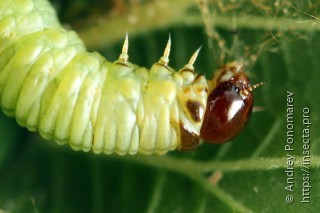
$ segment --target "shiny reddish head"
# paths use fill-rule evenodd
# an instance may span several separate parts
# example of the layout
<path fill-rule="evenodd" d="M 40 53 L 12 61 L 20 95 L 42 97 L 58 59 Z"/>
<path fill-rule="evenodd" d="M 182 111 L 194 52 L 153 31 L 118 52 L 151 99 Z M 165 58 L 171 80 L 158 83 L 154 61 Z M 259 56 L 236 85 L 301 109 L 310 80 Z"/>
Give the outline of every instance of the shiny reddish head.
<path fill-rule="evenodd" d="M 216 81 L 216 87 L 211 92 L 208 97 L 206 110 L 202 127 L 200 133 L 201 138 L 210 143 L 224 143 L 230 140 L 240 133 L 246 124 L 252 111 L 253 103 L 253 97 L 252 90 L 264 83 L 261 83 L 251 86 L 247 75 L 242 72 L 242 66 L 238 65 L 238 66 L 229 65 L 224 67 Z"/>

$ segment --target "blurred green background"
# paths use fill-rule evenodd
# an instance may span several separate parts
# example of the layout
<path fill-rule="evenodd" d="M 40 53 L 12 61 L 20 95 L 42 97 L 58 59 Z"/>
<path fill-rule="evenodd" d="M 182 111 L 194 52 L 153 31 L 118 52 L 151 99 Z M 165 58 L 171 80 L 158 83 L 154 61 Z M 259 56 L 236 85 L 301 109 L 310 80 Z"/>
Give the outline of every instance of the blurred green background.
<path fill-rule="evenodd" d="M 276 212 L 315 212 L 319 211 L 320 195 L 320 128 L 319 115 L 320 93 L 319 89 L 320 65 L 319 2 L 311 1 L 208 1 L 206 6 L 202 3 L 202 13 L 206 7 L 211 17 L 203 17 L 199 9 L 199 1 L 185 0 L 164 1 L 156 0 L 90 0 L 72 1 L 52 0 L 64 27 L 78 31 L 90 51 L 98 51 L 111 61 L 118 57 L 126 31 L 128 31 L 130 40 L 129 49 L 130 61 L 141 66 L 149 67 L 161 57 L 170 32 L 173 44 L 169 65 L 178 69 L 185 64 L 196 49 L 202 45 L 202 49 L 195 65 L 197 71 L 203 73 L 208 77 L 223 63 L 234 60 L 239 60 L 245 63 L 252 82 L 267 81 L 266 85 L 254 91 L 255 97 L 255 105 L 261 109 L 253 114 L 247 127 L 233 142 L 222 145 L 204 144 L 194 152 L 172 152 L 164 156 L 131 156 L 127 157 L 98 155 L 92 153 L 74 152 L 69 147 L 42 140 L 37 133 L 31 133 L 17 125 L 14 119 L 6 117 L 0 112 L 0 212 L 76 212 Z M 303 173 L 301 169 L 302 141 L 302 110 L 305 106 L 309 108 L 312 123 L 310 142 L 311 160 L 310 171 L 310 203 L 302 204 L 302 182 Z M 286 141 L 286 105 L 287 91 L 294 92 L 295 137 L 294 152 L 286 152 L 284 148 Z M 285 189 L 287 179 L 285 171 L 287 153 L 296 156 L 294 179 L 294 193 L 289 193 Z M 288 194 L 295 196 L 293 204 L 288 204 L 285 199 Z"/>

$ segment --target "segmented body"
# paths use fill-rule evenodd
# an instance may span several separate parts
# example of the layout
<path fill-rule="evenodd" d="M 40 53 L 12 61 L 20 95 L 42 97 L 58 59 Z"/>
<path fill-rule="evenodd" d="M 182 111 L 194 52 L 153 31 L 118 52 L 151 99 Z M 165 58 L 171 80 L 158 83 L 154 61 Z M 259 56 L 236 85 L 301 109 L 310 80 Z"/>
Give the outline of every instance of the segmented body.
<path fill-rule="evenodd" d="M 82 42 L 74 32 L 63 29 L 57 20 L 56 15 L 50 4 L 44 0 L 1 0 L 0 6 L 0 104 L 5 114 L 16 117 L 18 123 L 32 131 L 38 131 L 46 139 L 53 139 L 60 144 L 70 144 L 73 149 L 88 151 L 92 149 L 95 153 L 142 154 L 163 154 L 170 150 L 179 149 L 193 149 L 198 145 L 200 130 L 204 117 L 208 93 L 207 81 L 203 75 L 199 75 L 193 72 L 192 62 L 177 72 L 167 66 L 168 54 L 165 53 L 162 59 L 151 67 L 150 71 L 132 64 L 120 56 L 119 60 L 113 63 L 109 62 L 97 53 L 91 53 L 87 52 Z M 125 50 L 121 56 L 126 55 Z"/>

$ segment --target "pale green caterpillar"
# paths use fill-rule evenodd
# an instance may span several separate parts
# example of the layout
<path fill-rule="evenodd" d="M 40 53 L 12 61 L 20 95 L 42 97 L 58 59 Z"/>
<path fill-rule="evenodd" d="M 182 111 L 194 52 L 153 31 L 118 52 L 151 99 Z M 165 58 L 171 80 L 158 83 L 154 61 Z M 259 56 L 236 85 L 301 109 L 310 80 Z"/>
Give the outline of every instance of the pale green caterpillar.
<path fill-rule="evenodd" d="M 39 131 L 42 137 L 46 139 L 53 139 L 59 144 L 69 144 L 74 149 L 88 151 L 92 149 L 95 153 L 140 154 L 163 154 L 170 150 L 190 150 L 196 148 L 199 144 L 201 131 L 206 139 L 211 139 L 203 125 L 212 122 L 217 126 L 217 116 L 206 115 L 207 101 L 209 93 L 207 81 L 204 76 L 194 72 L 193 64 L 197 56 L 198 51 L 191 57 L 190 62 L 177 72 L 168 66 L 170 47 L 171 41 L 169 40 L 163 56 L 150 70 L 131 64 L 128 60 L 128 41 L 126 37 L 119 59 L 113 63 L 109 62 L 97 53 L 91 53 L 87 52 L 82 42 L 74 32 L 63 29 L 57 20 L 55 12 L 49 3 L 45 0 L 1 0 L 0 5 L 0 105 L 6 115 L 15 117 L 18 123 L 32 131 Z M 228 140 L 240 131 L 246 122 L 251 112 L 252 104 L 251 92 L 256 86 L 249 86 L 249 81 L 243 82 L 241 65 L 233 63 L 224 67 L 214 86 L 218 88 L 212 98 L 217 103 L 230 94 L 238 102 L 218 104 L 218 108 L 211 107 L 220 118 L 220 108 L 224 106 L 222 114 L 227 119 L 227 125 L 217 131 L 218 142 Z M 228 113 L 224 108 L 231 107 Z M 235 123 L 232 116 L 236 117 Z"/>
<path fill-rule="evenodd" d="M 199 135 L 207 98 L 207 84 L 204 77 L 193 73 L 192 62 L 180 71 L 175 72 L 167 66 L 170 42 L 166 53 L 162 59 L 152 67 L 150 71 L 136 66 L 128 62 L 126 53 L 127 41 L 124 47 L 124 51 L 117 62 L 110 63 L 98 54 L 86 52 L 82 42 L 74 32 L 66 31 L 61 27 L 51 6 L 46 0 L 3 0 L 0 5 L 0 88 L 1 106 L 6 115 L 15 116 L 19 124 L 26 127 L 32 131 L 39 131 L 44 138 L 49 139 L 53 138 L 59 144 L 69 143 L 73 149 L 88 151 L 92 148 L 95 153 L 103 153 L 134 154 L 138 153 L 149 154 L 155 153 L 162 154 L 175 149 L 188 149 L 191 145 L 193 136 Z M 199 118 L 195 121 L 187 105 L 188 102 L 200 103 L 195 110 Z M 186 145 L 182 144 L 182 137 L 190 137 Z"/>

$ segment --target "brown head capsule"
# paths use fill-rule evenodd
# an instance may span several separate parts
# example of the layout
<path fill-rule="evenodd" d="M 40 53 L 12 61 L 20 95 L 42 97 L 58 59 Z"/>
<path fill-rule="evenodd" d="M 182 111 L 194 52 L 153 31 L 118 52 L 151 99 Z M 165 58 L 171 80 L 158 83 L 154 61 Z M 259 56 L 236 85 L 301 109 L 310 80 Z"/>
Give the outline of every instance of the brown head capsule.
<path fill-rule="evenodd" d="M 243 73 L 241 65 L 233 63 L 223 67 L 221 73 L 217 78 L 215 83 L 216 85 L 209 95 L 207 101 L 207 105 L 203 123 L 200 133 L 201 138 L 210 143 L 224 143 L 235 137 L 245 126 L 251 114 L 253 103 L 253 97 L 252 90 L 261 85 L 264 84 L 263 82 L 250 86 L 250 82 L 246 74 Z"/>

